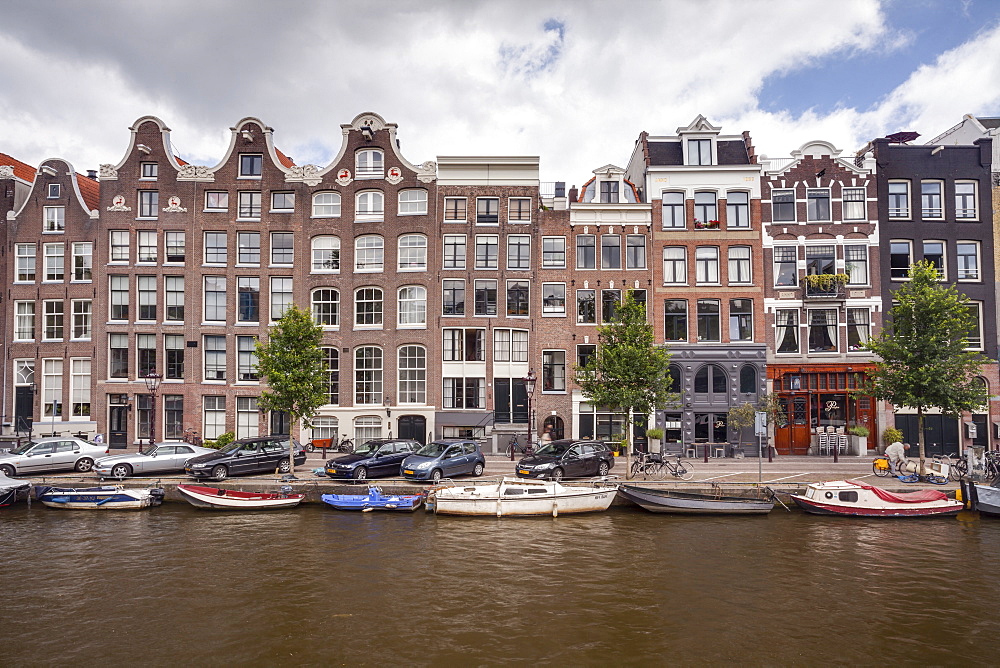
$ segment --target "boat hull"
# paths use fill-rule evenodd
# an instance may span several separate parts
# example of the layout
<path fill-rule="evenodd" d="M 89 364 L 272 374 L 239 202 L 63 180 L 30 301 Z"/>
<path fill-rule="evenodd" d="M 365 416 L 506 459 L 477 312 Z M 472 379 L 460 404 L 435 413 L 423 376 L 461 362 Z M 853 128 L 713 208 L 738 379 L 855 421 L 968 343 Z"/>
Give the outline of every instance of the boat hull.
<path fill-rule="evenodd" d="M 39 488 L 37 495 L 38 500 L 48 507 L 76 510 L 140 510 L 158 505 L 162 502 L 163 490 L 157 489 L 125 489 L 118 487 L 110 488 L 69 489 L 57 488 Z"/>
<path fill-rule="evenodd" d="M 305 498 L 305 494 L 250 493 L 224 489 L 184 485 L 178 485 L 177 490 L 183 498 L 196 507 L 213 510 L 265 510 L 290 508 L 298 505 Z"/>
<path fill-rule="evenodd" d="M 994 516 L 1000 516 L 1000 488 L 985 485 L 975 484 L 977 498 L 976 509 L 981 513 Z"/>
<path fill-rule="evenodd" d="M 537 516 L 553 516 L 606 511 L 616 496 L 617 486 L 585 487 L 567 487 L 554 482 L 517 480 L 496 485 L 465 488 L 446 488 L 435 491 L 433 509 L 436 514 L 448 515 L 512 517 Z M 537 493 L 509 495 L 506 490 L 511 487 L 528 489 L 534 487 Z"/>
<path fill-rule="evenodd" d="M 759 498 L 728 496 L 717 496 L 670 490 L 623 485 L 617 492 L 624 497 L 651 512 L 677 514 L 715 514 L 766 515 L 774 508 L 774 501 Z"/>
<path fill-rule="evenodd" d="M 423 495 L 386 495 L 379 498 L 373 498 L 367 495 L 349 495 L 323 494 L 320 500 L 338 510 L 351 511 L 384 510 L 402 512 L 412 512 L 418 509 L 423 503 Z"/>
<path fill-rule="evenodd" d="M 956 515 L 963 507 L 961 501 L 933 507 L 862 507 L 820 502 L 797 495 L 790 495 L 794 502 L 804 511 L 812 514 L 863 517 L 919 517 Z"/>

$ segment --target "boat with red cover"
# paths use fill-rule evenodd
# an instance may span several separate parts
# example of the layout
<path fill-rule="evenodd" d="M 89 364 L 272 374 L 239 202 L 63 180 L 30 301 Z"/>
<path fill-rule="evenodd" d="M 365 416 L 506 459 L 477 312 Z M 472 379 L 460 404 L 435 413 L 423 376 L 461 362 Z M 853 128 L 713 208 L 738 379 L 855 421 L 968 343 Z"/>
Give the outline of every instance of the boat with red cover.
<path fill-rule="evenodd" d="M 291 508 L 297 505 L 307 496 L 301 493 L 295 494 L 290 486 L 283 486 L 279 492 L 247 492 L 227 489 L 181 484 L 176 487 L 184 499 L 193 505 L 200 508 L 222 510 L 257 510 Z"/>
<path fill-rule="evenodd" d="M 876 487 L 853 481 L 832 481 L 809 484 L 804 495 L 790 495 L 795 503 L 807 512 L 816 514 L 865 517 L 913 517 L 951 515 L 957 514 L 963 507 L 963 503 L 947 496 L 944 492 L 936 490 L 923 490 L 905 493 L 895 493 Z"/>

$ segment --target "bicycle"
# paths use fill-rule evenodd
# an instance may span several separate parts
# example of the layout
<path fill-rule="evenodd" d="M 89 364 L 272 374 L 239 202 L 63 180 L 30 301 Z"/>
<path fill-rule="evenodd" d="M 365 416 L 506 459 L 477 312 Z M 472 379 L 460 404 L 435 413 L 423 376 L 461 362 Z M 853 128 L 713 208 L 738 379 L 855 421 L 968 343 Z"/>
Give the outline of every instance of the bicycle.
<path fill-rule="evenodd" d="M 886 477 L 890 475 L 891 471 L 890 463 L 888 458 L 884 456 L 879 456 L 873 462 L 873 472 L 876 477 Z"/>
<path fill-rule="evenodd" d="M 1000 451 L 993 450 L 985 452 L 983 464 L 983 476 L 986 482 L 992 482 L 1000 477 Z"/>
<path fill-rule="evenodd" d="M 955 481 L 959 481 L 968 473 L 968 464 L 966 459 L 961 457 L 956 453 L 934 456 L 933 461 L 941 466 L 946 466 L 948 473 L 947 477 L 951 480 Z"/>
<path fill-rule="evenodd" d="M 513 459 L 515 453 L 523 454 L 526 456 L 530 456 L 534 454 L 534 450 L 530 442 L 523 446 L 519 443 L 516 434 L 509 443 L 505 451 L 506 457 Z"/>
<path fill-rule="evenodd" d="M 191 428 L 186 428 L 183 433 L 181 439 L 182 441 L 195 446 L 201 446 L 204 440 L 199 436 L 197 431 Z"/>
<path fill-rule="evenodd" d="M 686 481 L 691 480 L 694 476 L 694 472 L 693 465 L 689 462 L 681 459 L 679 454 L 675 456 L 675 461 L 671 461 L 667 459 L 663 459 L 663 467 L 673 476 Z"/>
<path fill-rule="evenodd" d="M 662 479 L 666 471 L 663 460 L 661 455 L 656 453 L 647 453 L 639 451 L 635 453 L 633 461 L 630 468 L 630 475 L 634 478 L 640 475 L 645 479 L 651 478 L 658 479 Z"/>

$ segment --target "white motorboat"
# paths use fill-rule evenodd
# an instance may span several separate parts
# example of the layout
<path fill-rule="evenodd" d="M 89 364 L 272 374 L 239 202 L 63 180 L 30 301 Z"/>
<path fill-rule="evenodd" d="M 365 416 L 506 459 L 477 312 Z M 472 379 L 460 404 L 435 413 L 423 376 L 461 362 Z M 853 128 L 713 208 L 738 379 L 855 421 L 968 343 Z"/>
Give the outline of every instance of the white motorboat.
<path fill-rule="evenodd" d="M 1000 516 L 1000 485 L 1000 480 L 991 485 L 979 484 L 974 484 L 975 490 L 975 509 L 984 514 L 994 516 Z"/>
<path fill-rule="evenodd" d="M 200 508 L 220 510 L 255 510 L 282 509 L 297 506 L 305 497 L 305 493 L 292 493 L 291 486 L 283 486 L 279 492 L 248 492 L 210 487 L 181 484 L 176 487 L 183 498 L 193 505 Z"/>
<path fill-rule="evenodd" d="M 164 496 L 164 490 L 159 488 L 129 489 L 119 486 L 106 486 L 90 488 L 58 488 L 46 486 L 35 486 L 36 498 L 48 507 L 83 510 L 137 510 L 160 505 Z"/>
<path fill-rule="evenodd" d="M 809 484 L 804 495 L 790 495 L 796 504 L 807 512 L 815 514 L 872 517 L 908 517 L 954 515 L 963 509 L 963 503 L 947 496 L 941 491 L 929 489 L 905 493 L 895 493 L 876 487 L 853 481 L 844 480 Z"/>
<path fill-rule="evenodd" d="M 619 485 L 602 480 L 584 484 L 564 485 L 556 481 L 504 478 L 501 482 L 494 484 L 438 487 L 432 490 L 427 506 L 437 514 L 480 516 L 540 516 L 604 511 L 612 504 Z"/>

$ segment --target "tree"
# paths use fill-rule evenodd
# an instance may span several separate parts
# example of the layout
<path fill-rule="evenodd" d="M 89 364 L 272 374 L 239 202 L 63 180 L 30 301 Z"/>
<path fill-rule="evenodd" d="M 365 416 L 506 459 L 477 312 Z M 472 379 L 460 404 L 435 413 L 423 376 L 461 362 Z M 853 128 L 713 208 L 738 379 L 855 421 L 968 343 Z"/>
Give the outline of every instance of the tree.
<path fill-rule="evenodd" d="M 979 410 L 989 401 L 986 388 L 978 379 L 982 365 L 990 361 L 979 353 L 967 350 L 969 334 L 978 326 L 977 320 L 970 310 L 970 301 L 952 286 L 940 284 L 938 270 L 930 262 L 921 262 L 910 266 L 907 281 L 892 295 L 896 303 L 890 311 L 882 333 L 868 342 L 867 347 L 880 358 L 871 377 L 869 390 L 872 395 L 898 406 L 907 406 L 917 410 L 920 468 L 921 474 L 926 474 L 925 463 L 924 413 L 929 408 L 936 408 L 946 415 L 958 417 L 962 412 Z"/>
<path fill-rule="evenodd" d="M 745 401 L 742 405 L 731 407 L 728 412 L 728 425 L 733 428 L 737 429 L 738 441 L 739 448 L 742 447 L 744 430 L 750 427 L 754 427 L 756 423 L 756 407 Z"/>
<path fill-rule="evenodd" d="M 665 347 L 654 345 L 653 327 L 647 322 L 645 303 L 635 301 L 632 291 L 628 290 L 624 295 L 611 322 L 598 328 L 598 343 L 595 353 L 589 357 L 585 365 L 575 368 L 575 380 L 592 404 L 617 408 L 623 412 L 627 444 L 631 445 L 632 438 L 631 427 L 635 415 L 648 416 L 659 406 L 677 401 L 677 395 L 670 391 L 671 381 L 669 370 L 670 353 Z"/>
<path fill-rule="evenodd" d="M 261 376 L 266 379 L 268 389 L 262 391 L 259 401 L 260 409 L 267 411 L 282 411 L 289 414 L 293 425 L 301 420 L 308 427 L 318 408 L 328 402 L 326 372 L 320 345 L 323 334 L 322 328 L 314 323 L 309 310 L 299 308 L 293 304 L 288 307 L 284 314 L 270 330 L 268 342 L 258 342 L 256 346 L 257 368 Z M 289 449 L 290 470 L 294 472 L 294 453 Z"/>

